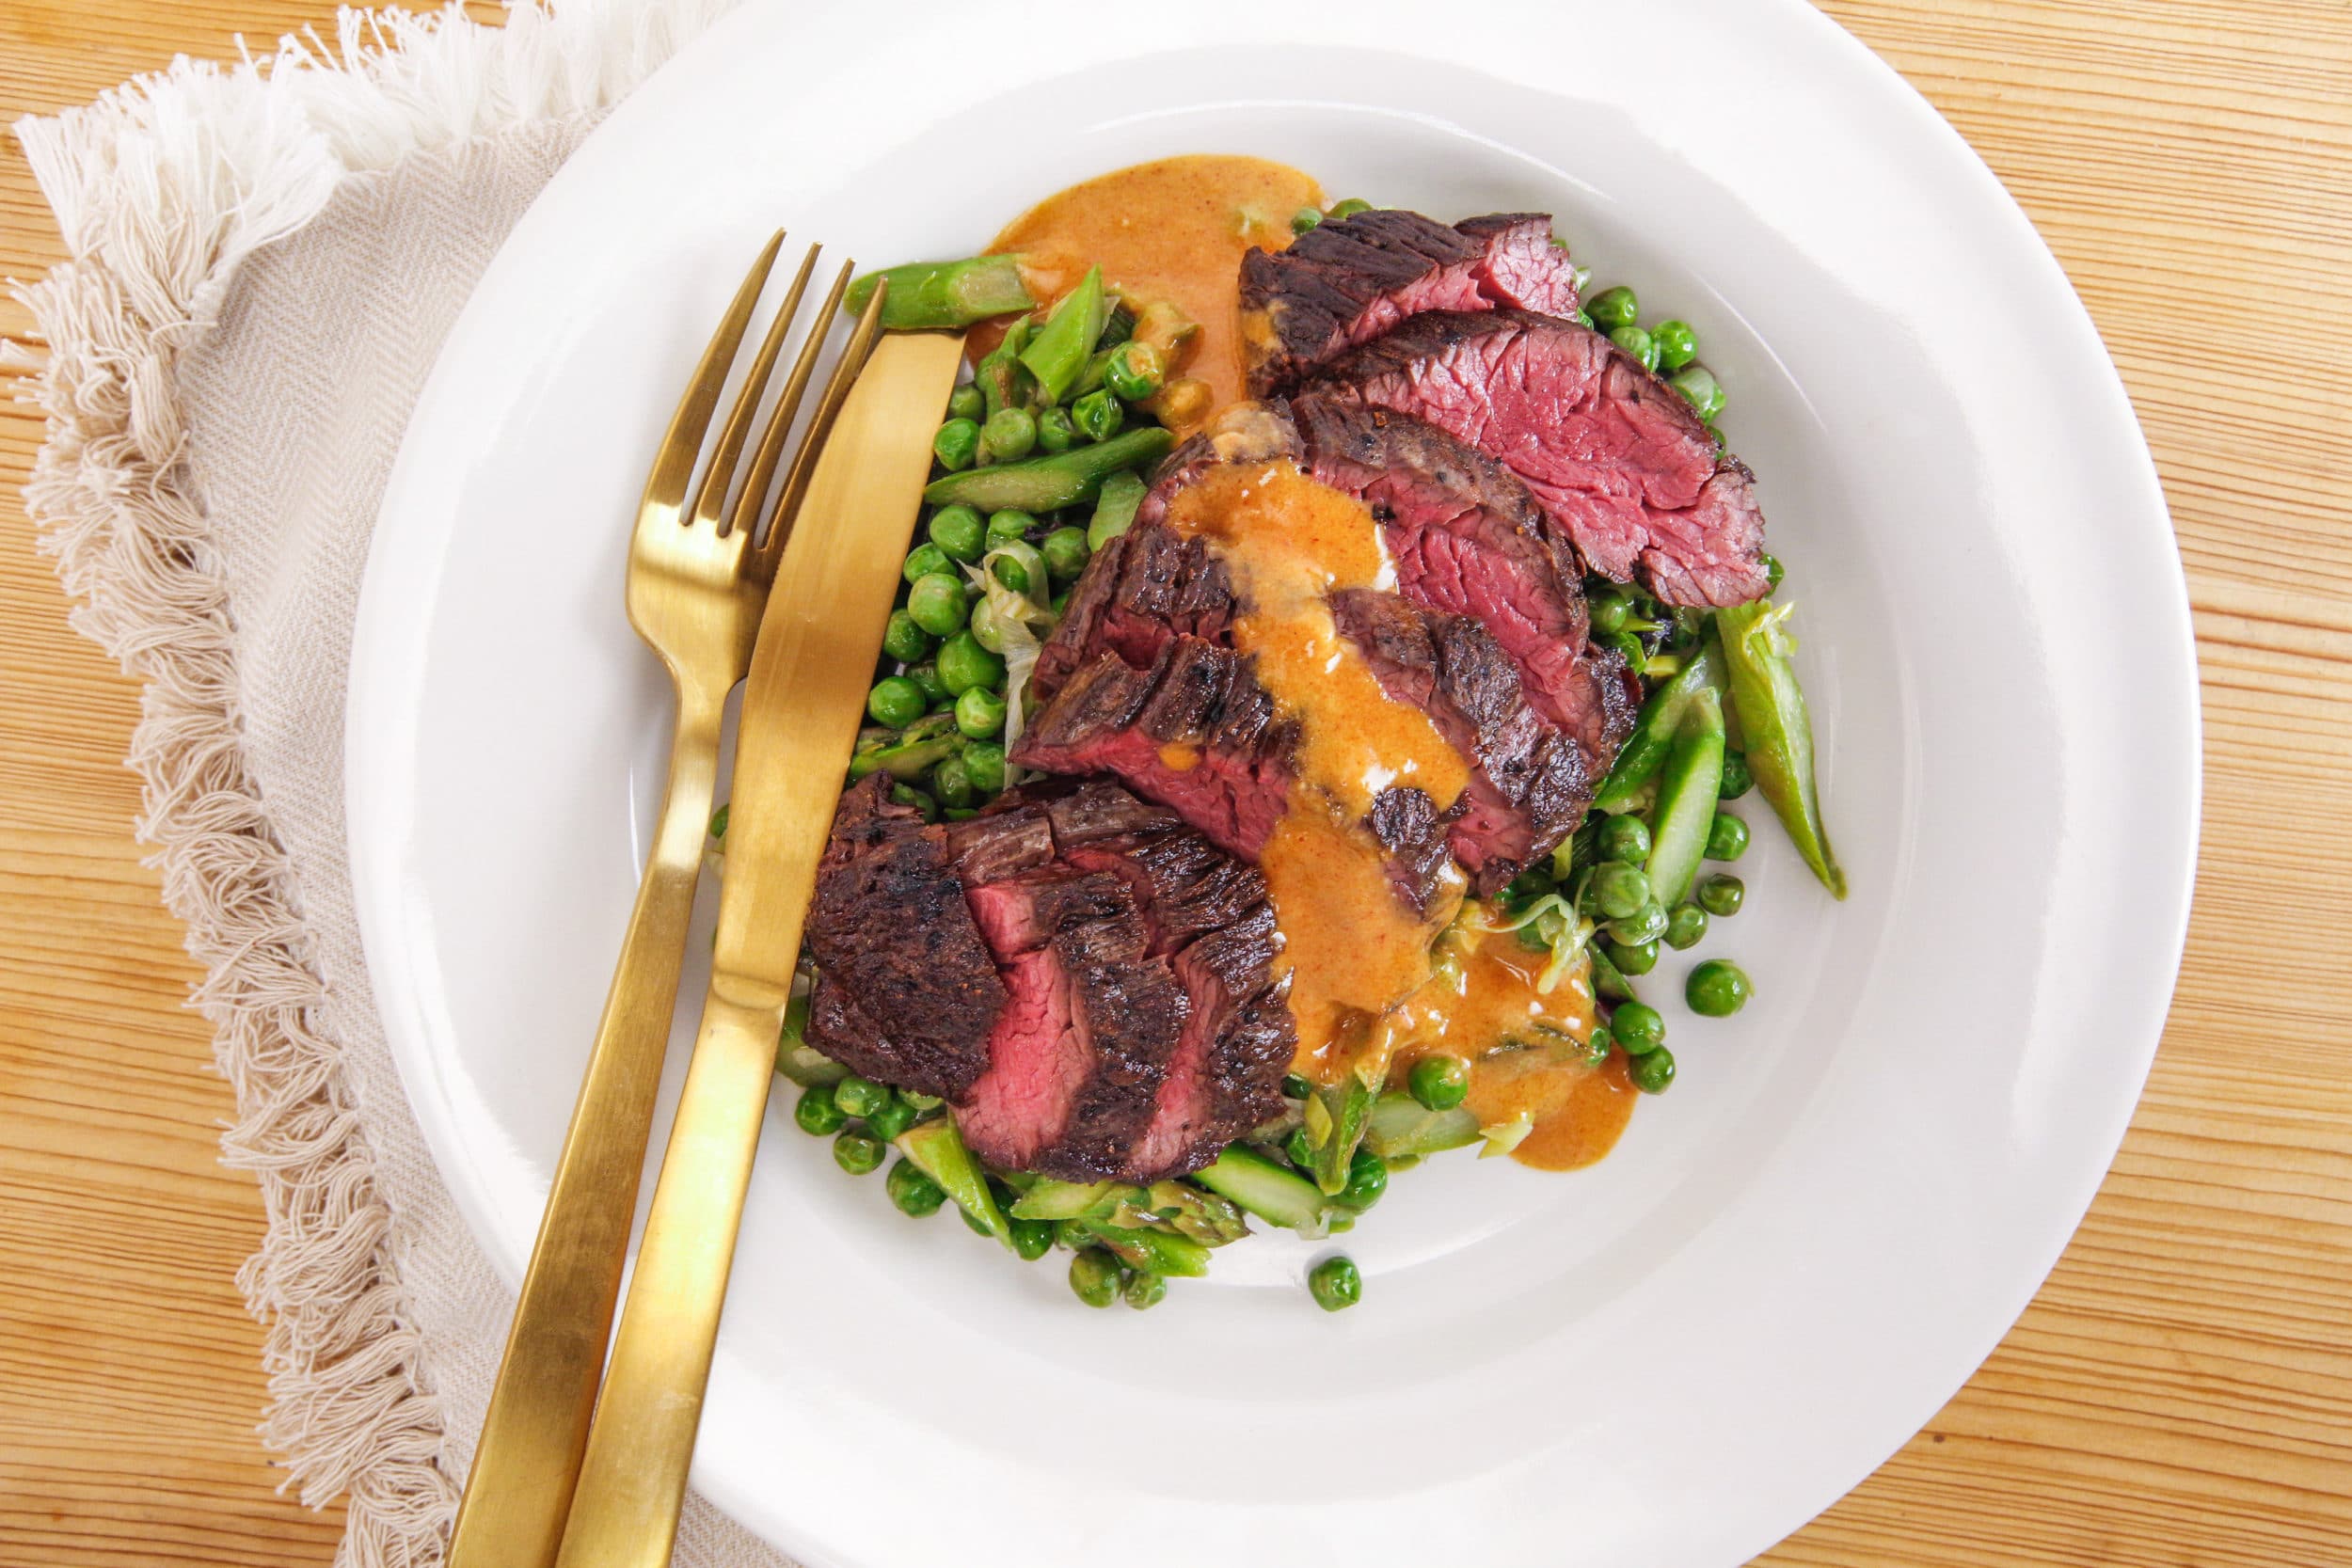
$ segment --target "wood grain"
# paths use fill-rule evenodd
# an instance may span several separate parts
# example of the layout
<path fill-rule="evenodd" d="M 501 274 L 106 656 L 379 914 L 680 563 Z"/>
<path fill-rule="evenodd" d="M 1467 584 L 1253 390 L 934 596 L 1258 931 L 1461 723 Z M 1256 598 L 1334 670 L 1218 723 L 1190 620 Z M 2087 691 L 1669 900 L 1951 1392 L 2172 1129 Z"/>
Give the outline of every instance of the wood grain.
<path fill-rule="evenodd" d="M 2162 1053 L 2121 1158 L 2061 1265 L 2000 1349 L 1927 1430 L 1847 1498 L 1763 1560 L 1781 1568 L 2332 1568 L 2352 1561 L 2352 1054 L 2341 957 L 2352 944 L 2352 525 L 2339 494 L 2352 449 L 2352 14 L 2344 0 L 1827 0 L 1826 9 L 1901 71 L 1979 150 L 2041 228 L 2105 333 L 2155 450 L 2191 580 L 2206 701 L 2206 809 L 2195 922 Z M 65 627 L 63 604 L 15 501 L 39 425 L 0 409 L 0 1564 L 327 1563 L 338 1525 L 282 1497 L 251 1433 L 264 1402 L 258 1345 L 230 1281 L 262 1223 L 250 1184 L 214 1163 L 215 1132 L 230 1109 L 200 1023 L 180 1006 L 193 974 L 129 831 L 136 791 L 119 764 L 137 693 Z M 213 56 L 331 14 L 309 0 L 0 0 L 0 115 L 72 104 L 178 52 Z M 56 232 L 12 145 L 0 157 L 0 272 L 27 277 L 59 256 Z M 27 330 L 13 305 L 0 307 L 0 332 Z"/>

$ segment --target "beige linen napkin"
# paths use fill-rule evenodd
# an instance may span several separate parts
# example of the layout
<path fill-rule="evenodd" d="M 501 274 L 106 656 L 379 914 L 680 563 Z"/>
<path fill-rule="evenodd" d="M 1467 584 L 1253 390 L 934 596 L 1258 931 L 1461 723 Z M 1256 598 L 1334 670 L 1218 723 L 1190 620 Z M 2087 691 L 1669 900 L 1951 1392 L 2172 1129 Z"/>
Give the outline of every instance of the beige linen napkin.
<path fill-rule="evenodd" d="M 430 18 L 345 13 L 338 40 L 287 40 L 273 57 L 227 71 L 182 62 L 77 112 L 16 127 L 74 258 L 24 293 L 49 347 L 25 382 L 51 420 L 26 499 L 77 604 L 76 625 L 149 683 L 132 757 L 146 784 L 142 835 L 158 847 L 168 898 L 209 975 L 199 995 L 240 1109 L 224 1154 L 261 1180 L 269 1232 L 240 1281 L 265 1323 L 272 1405 L 262 1429 L 307 1503 L 349 1499 L 341 1562 L 369 1568 L 436 1563 L 513 1307 L 437 1176 L 393 1069 L 361 958 L 345 848 L 342 737 L 345 676 L 360 578 L 385 480 L 421 382 L 474 282 L 516 221 L 599 114 L 732 0 L 556 0 L 515 7 L 504 28 L 476 27 L 455 10 Z M 701 1566 L 784 1563 L 697 1498 L 689 1501 L 677 1561 Z"/>

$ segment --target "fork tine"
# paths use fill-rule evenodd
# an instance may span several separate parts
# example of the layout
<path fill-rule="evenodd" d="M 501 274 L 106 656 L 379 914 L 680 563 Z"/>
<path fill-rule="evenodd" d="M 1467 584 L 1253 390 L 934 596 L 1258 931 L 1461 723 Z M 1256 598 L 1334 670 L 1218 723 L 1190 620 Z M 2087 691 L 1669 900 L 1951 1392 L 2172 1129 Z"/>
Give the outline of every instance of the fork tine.
<path fill-rule="evenodd" d="M 755 528 L 762 512 L 792 423 L 823 349 L 828 327 L 852 277 L 853 262 L 844 266 L 832 286 L 781 393 L 755 454 L 751 474 L 737 501 L 730 527 L 750 531 Z"/>
<path fill-rule="evenodd" d="M 847 349 L 834 370 L 786 480 L 784 490 L 766 538 L 758 542 L 755 565 L 772 576 L 833 424 L 880 336 L 882 316 L 888 291 L 888 277 L 882 277 L 859 320 Z M 846 285 L 854 262 L 843 268 L 842 282 Z"/>
<path fill-rule="evenodd" d="M 666 432 L 644 490 L 644 505 L 676 507 L 682 502 L 703 440 L 728 372 L 785 235 L 781 228 L 767 241 L 702 356 Z"/>
<path fill-rule="evenodd" d="M 687 509 L 692 523 L 725 523 L 727 499 L 740 455 L 769 380 L 815 265 L 818 247 L 811 246 L 758 349 L 723 430 L 718 447 Z"/>

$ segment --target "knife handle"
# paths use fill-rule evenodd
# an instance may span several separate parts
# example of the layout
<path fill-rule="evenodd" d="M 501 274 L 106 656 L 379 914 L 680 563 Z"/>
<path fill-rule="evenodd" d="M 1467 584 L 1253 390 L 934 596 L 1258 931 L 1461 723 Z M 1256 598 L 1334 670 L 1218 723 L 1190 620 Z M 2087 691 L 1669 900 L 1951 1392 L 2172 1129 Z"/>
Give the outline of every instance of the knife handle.
<path fill-rule="evenodd" d="M 663 1162 L 558 1561 L 561 1568 L 661 1568 L 673 1549 L 739 1222 L 774 1069 L 776 1045 L 787 999 L 781 991 L 732 1002 L 714 989 L 708 996 L 681 1101 Z"/>
<path fill-rule="evenodd" d="M 680 686 L 669 782 L 647 863 L 564 1141 L 445 1560 L 450 1568 L 545 1568 L 554 1562 L 585 1448 L 621 1278 L 671 1025 L 714 789 L 724 697 Z"/>

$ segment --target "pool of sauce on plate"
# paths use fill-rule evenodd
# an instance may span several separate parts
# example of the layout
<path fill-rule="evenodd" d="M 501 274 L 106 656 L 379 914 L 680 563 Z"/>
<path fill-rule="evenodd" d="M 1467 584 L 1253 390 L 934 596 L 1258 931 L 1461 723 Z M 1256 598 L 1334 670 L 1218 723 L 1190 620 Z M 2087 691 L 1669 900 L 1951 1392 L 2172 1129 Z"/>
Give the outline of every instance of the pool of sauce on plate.
<path fill-rule="evenodd" d="M 1515 933 L 1469 934 L 1467 926 L 1448 935 L 1429 981 L 1382 1021 L 1395 1037 L 1391 1053 L 1391 1084 L 1402 1088 L 1414 1063 L 1428 1055 L 1454 1055 L 1470 1063 L 1467 1105 L 1484 1126 L 1505 1126 L 1525 1117 L 1531 1129 L 1512 1153 L 1520 1163 L 1549 1170 L 1573 1169 L 1595 1163 L 1609 1152 L 1629 1119 L 1638 1092 L 1631 1086 L 1623 1053 L 1615 1052 L 1597 1069 L 1585 1065 L 1583 1046 L 1596 1022 L 1588 962 L 1577 961 L 1545 992 L 1540 984 L 1549 953 L 1526 948 Z"/>
<path fill-rule="evenodd" d="M 1245 397 L 1238 301 L 1238 266 L 1248 249 L 1281 249 L 1291 242 L 1290 217 L 1301 207 L 1322 205 L 1321 189 L 1311 177 L 1289 166 L 1253 157 L 1200 154 L 1168 158 L 1120 169 L 1063 190 L 1025 213 L 997 236 L 988 250 L 1023 254 L 1025 278 L 1041 304 L 1057 299 L 1099 263 L 1107 286 L 1136 307 L 1164 299 L 1200 325 L 1179 373 L 1206 380 L 1212 391 L 1209 412 Z M 975 360 L 995 345 L 1010 318 L 975 327 L 969 349 Z"/>

